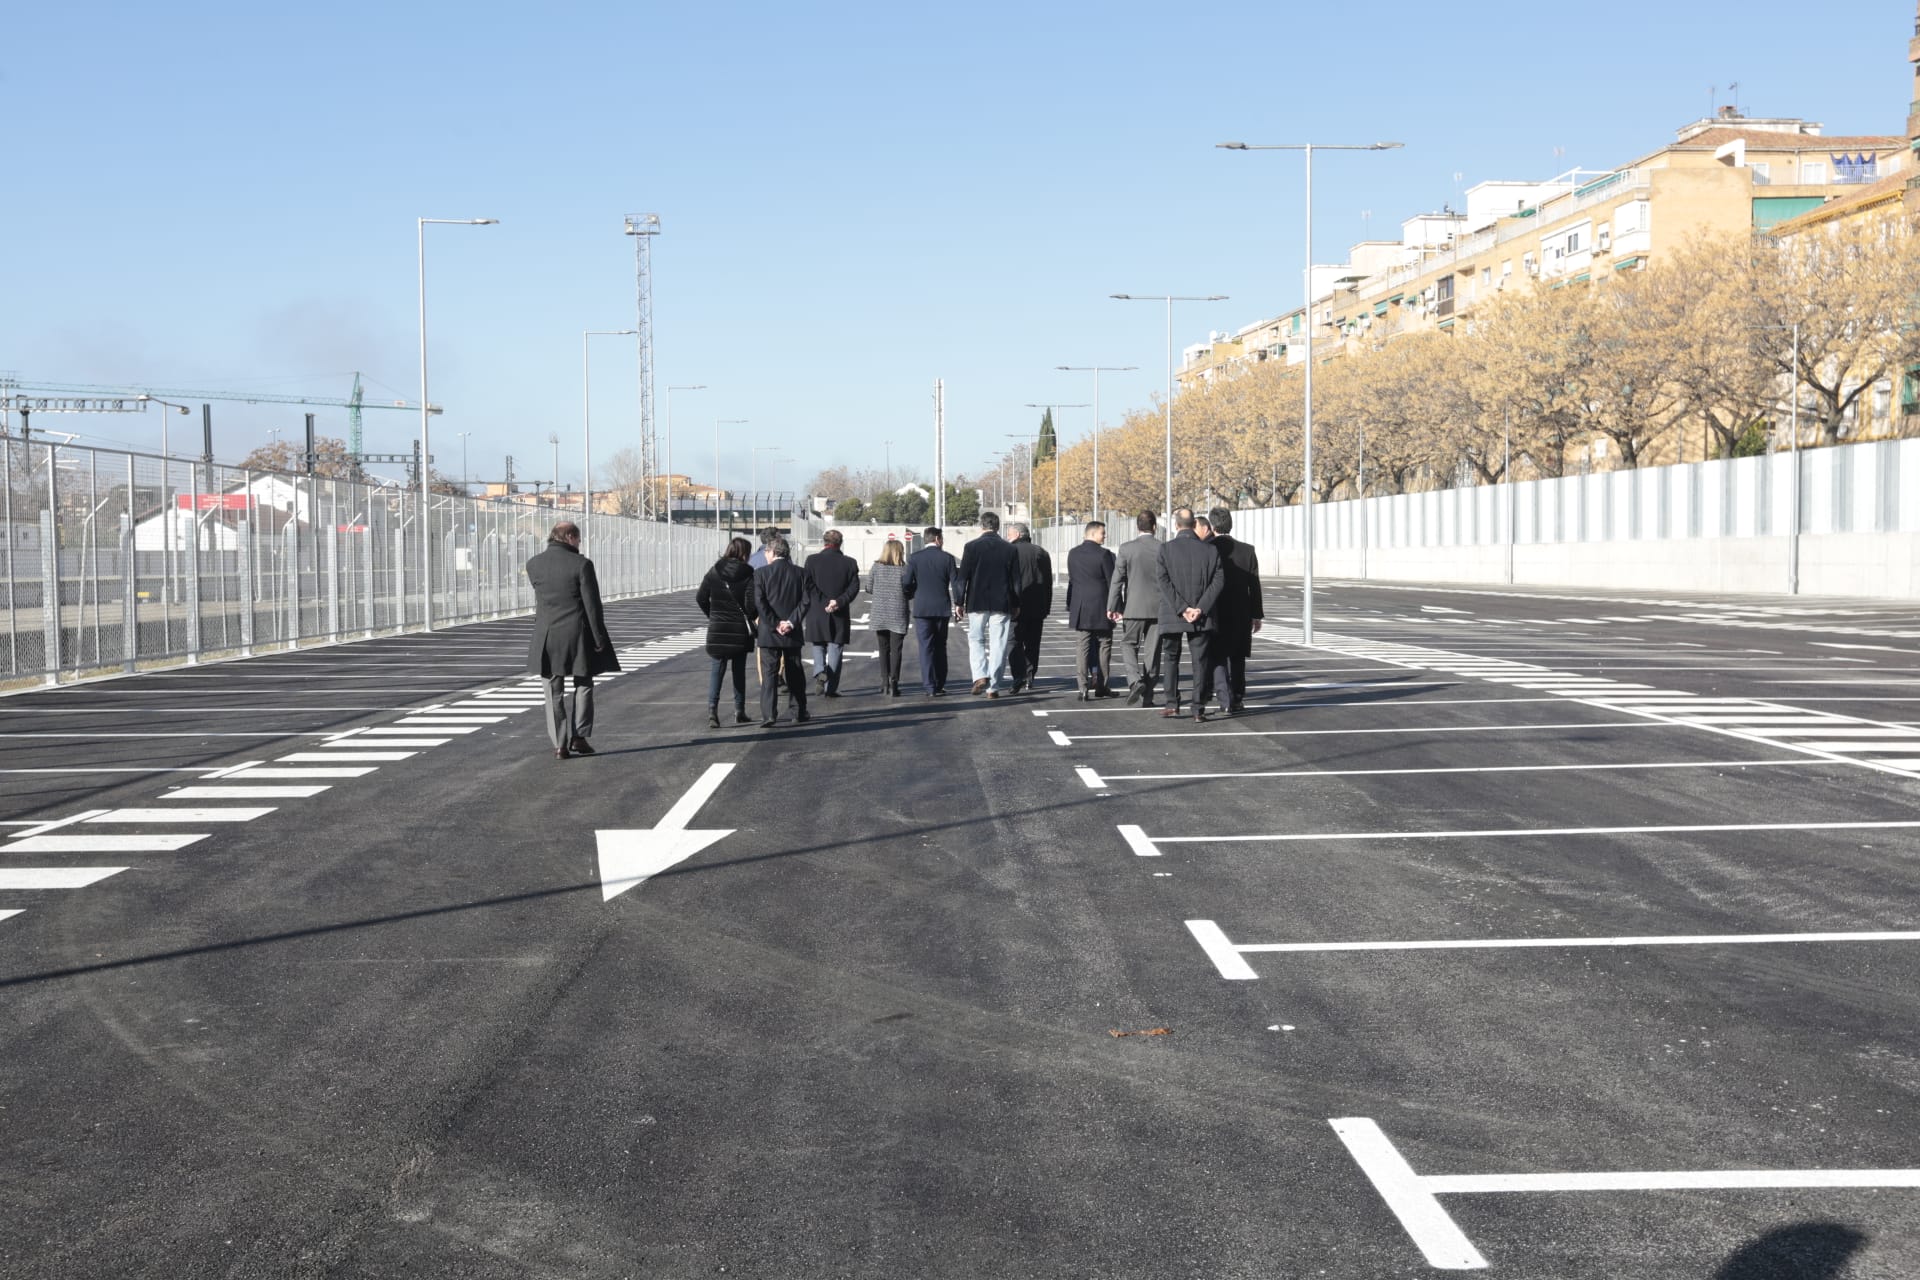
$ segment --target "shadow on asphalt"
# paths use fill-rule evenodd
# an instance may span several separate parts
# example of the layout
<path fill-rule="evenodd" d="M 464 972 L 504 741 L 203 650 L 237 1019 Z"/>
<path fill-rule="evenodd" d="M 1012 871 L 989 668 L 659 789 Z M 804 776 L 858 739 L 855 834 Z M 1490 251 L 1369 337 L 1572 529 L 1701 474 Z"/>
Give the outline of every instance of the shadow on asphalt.
<path fill-rule="evenodd" d="M 1833 1222 L 1810 1222 L 1774 1229 L 1738 1249 L 1713 1275 L 1713 1280 L 1839 1280 L 1847 1274 L 1851 1258 L 1867 1244 L 1870 1237 L 1856 1228 Z"/>

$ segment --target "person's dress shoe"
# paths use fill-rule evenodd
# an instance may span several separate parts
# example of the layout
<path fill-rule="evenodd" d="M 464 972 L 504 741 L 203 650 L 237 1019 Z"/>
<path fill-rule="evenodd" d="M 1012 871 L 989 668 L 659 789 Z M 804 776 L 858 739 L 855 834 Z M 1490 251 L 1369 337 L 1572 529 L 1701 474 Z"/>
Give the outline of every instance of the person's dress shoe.
<path fill-rule="evenodd" d="M 976 679 L 972 685 L 971 692 L 975 697 L 987 691 L 989 685 L 989 681 L 985 679 Z"/>
<path fill-rule="evenodd" d="M 990 689 L 987 694 L 988 699 L 998 699 L 1002 697 L 1002 691 L 998 689 Z"/>
<path fill-rule="evenodd" d="M 795 723 L 805 723 L 811 720 L 810 714 L 806 709 L 801 709 L 795 714 Z"/>
<path fill-rule="evenodd" d="M 1131 706 L 1141 703 L 1146 695 L 1146 688 L 1144 684 L 1136 683 L 1130 686 L 1125 701 L 1125 705 Z"/>
<path fill-rule="evenodd" d="M 1162 709 L 1161 714 L 1162 718 L 1177 718 L 1180 714 L 1177 704 L 1169 704 Z"/>
<path fill-rule="evenodd" d="M 574 755 L 589 756 L 596 754 L 587 739 L 576 735 L 570 743 L 570 750 Z"/>
<path fill-rule="evenodd" d="M 721 727 L 720 721 L 717 714 L 717 711 L 710 709 L 707 724 L 707 728 L 712 729 L 717 729 Z"/>
<path fill-rule="evenodd" d="M 1195 723 L 1205 723 L 1208 719 L 1204 707 L 1197 705 L 1192 718 Z"/>
<path fill-rule="evenodd" d="M 760 727 L 765 728 L 771 728 L 776 726 L 777 722 L 777 718 L 773 717 L 769 717 L 760 721 Z"/>
<path fill-rule="evenodd" d="M 1102 686 L 1094 690 L 1093 695 L 1095 699 L 1112 699 L 1121 696 L 1109 687 Z"/>
<path fill-rule="evenodd" d="M 751 718 L 743 708 L 736 708 L 734 723 L 737 725 L 745 725 L 751 723 Z"/>
<path fill-rule="evenodd" d="M 554 755 L 556 759 L 563 760 L 570 758 L 570 752 L 567 746 L 562 746 L 555 748 Z"/>

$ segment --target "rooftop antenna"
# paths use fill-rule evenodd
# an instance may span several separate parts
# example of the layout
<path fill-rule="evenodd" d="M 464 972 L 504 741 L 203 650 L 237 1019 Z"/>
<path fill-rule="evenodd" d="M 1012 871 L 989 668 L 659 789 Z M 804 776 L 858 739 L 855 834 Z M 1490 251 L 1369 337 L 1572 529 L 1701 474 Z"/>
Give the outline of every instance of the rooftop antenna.
<path fill-rule="evenodd" d="M 1733 111 L 1736 116 L 1739 114 L 1739 104 L 1738 91 L 1740 87 L 1738 81 L 1731 82 L 1727 87 L 1732 99 L 1732 104 Z"/>

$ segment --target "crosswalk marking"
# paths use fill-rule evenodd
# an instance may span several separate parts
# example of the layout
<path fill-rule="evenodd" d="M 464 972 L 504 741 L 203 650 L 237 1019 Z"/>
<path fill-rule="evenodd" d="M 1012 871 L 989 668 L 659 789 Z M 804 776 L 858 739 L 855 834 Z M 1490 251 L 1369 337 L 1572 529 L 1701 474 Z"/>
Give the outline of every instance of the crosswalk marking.
<path fill-rule="evenodd" d="M 275 798 L 310 798 L 331 788 L 326 785 L 270 785 L 254 786 L 240 785 L 230 786 L 215 785 L 181 787 L 165 793 L 158 798 L 164 800 L 260 799 Z"/>

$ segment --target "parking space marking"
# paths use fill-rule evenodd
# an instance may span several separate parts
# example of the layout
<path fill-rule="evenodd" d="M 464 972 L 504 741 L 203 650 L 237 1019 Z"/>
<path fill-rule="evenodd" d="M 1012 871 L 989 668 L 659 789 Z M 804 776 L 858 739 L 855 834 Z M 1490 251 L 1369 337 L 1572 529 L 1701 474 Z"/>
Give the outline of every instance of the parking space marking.
<path fill-rule="evenodd" d="M 1352 1157 L 1430 1265 L 1443 1270 L 1485 1269 L 1490 1265 L 1436 1199 L 1445 1194 L 1527 1194 L 1573 1192 L 1860 1188 L 1865 1189 L 1920 1188 L 1920 1168 L 1774 1170 L 1678 1170 L 1470 1175 L 1418 1175 L 1370 1117 L 1342 1117 L 1328 1121 Z"/>
<path fill-rule="evenodd" d="M 0 890 L 32 890 L 84 888 L 128 869 L 122 866 L 106 866 L 57 868 L 37 867 L 0 868 Z"/>
<path fill-rule="evenodd" d="M 1671 935 L 1431 940 L 1320 942 L 1233 944 L 1217 923 L 1210 920 L 1186 920 L 1185 925 L 1224 979 L 1239 981 L 1258 980 L 1259 974 L 1241 957 L 1248 954 L 1586 948 L 1603 947 L 1761 945 L 1813 943 L 1920 942 L 1920 931 L 1869 931 L 1726 935 Z"/>
<path fill-rule="evenodd" d="M 309 798 L 330 789 L 328 785 L 216 785 L 186 786 L 163 793 L 158 799 L 165 800 Z"/>
<path fill-rule="evenodd" d="M 1297 777 L 1308 778 L 1327 777 L 1549 772 L 1770 767 L 1787 766 L 1807 768 L 1825 764 L 1817 758 L 1804 756 L 1787 759 L 1607 763 L 1547 765 L 1439 766 L 1409 768 L 1321 770 L 1317 769 L 1168 773 L 1096 774 L 1090 768 L 1079 771 L 1100 780 L 1087 785 L 1103 787 L 1114 782 L 1141 781 L 1165 781 Z"/>
<path fill-rule="evenodd" d="M 1893 820 L 1885 821 L 1857 821 L 1525 828 L 1462 830 L 1420 830 L 1385 832 L 1334 832 L 1237 835 L 1145 836 L 1138 827 L 1120 828 L 1137 854 L 1142 852 L 1139 841 L 1151 846 L 1173 843 L 1286 843 L 1320 841 L 1380 841 L 1434 839 L 1488 839 L 1520 837 L 1670 834 L 1702 834 L 1753 831 L 1899 829 L 1920 828 L 1920 820 Z"/>
<path fill-rule="evenodd" d="M 8 854 L 17 853 L 173 852 L 206 838 L 208 833 L 163 833 L 134 835 L 35 835 L 8 842 L 0 851 Z"/>
<path fill-rule="evenodd" d="M 242 822 L 251 821 L 275 811 L 273 807 L 233 807 L 229 808 L 132 808 L 111 810 L 85 819 L 88 824 L 104 824 L 127 825 L 155 822 L 160 823 L 191 822 Z"/>
<path fill-rule="evenodd" d="M 1220 730 L 1209 733 L 1208 738 L 1239 737 L 1289 737 L 1486 732 L 1534 732 L 1550 730 L 1584 730 L 1606 728 L 1625 729 L 1659 727 L 1661 721 L 1599 721 L 1579 723 L 1413 727 L 1402 726 L 1370 728 L 1304 730 Z M 1070 736 L 1057 729 L 1050 731 L 1059 745 L 1069 745 L 1073 742 L 1126 739 L 1164 739 L 1168 736 L 1165 732 L 1076 734 Z"/>

